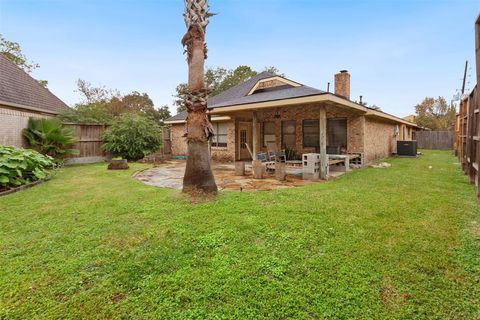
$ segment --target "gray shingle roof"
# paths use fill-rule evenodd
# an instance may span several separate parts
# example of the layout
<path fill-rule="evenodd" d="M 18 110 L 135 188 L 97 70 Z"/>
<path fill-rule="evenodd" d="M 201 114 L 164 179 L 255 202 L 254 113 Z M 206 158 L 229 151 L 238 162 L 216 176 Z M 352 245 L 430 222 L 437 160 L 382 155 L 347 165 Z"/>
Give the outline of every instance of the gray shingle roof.
<path fill-rule="evenodd" d="M 187 112 L 186 111 L 182 111 L 184 112 L 181 112 L 177 114 L 172 117 L 169 118 L 165 121 L 180 121 L 185 120 L 187 116 Z"/>
<path fill-rule="evenodd" d="M 273 90 L 267 90 L 249 95 L 248 94 L 258 81 L 264 79 L 276 76 L 275 74 L 268 72 L 262 72 L 240 84 L 231 88 L 208 100 L 208 108 L 211 109 L 221 107 L 225 107 L 237 105 L 286 99 L 295 98 L 306 96 L 316 95 L 325 93 L 324 91 L 303 85 L 297 87 L 285 86 L 279 87 Z M 177 121 L 186 119 L 186 113 L 182 112 L 167 120 L 168 121 Z"/>
<path fill-rule="evenodd" d="M 216 103 L 216 104 L 209 105 L 209 108 L 214 108 L 245 104 L 261 102 L 279 100 L 322 94 L 324 93 L 323 91 L 303 85 L 299 87 L 289 87 L 277 90 L 267 91 L 257 93 Z"/>
<path fill-rule="evenodd" d="M 38 109 L 55 114 L 56 114 L 69 110 L 69 107 L 62 101 L 47 89 L 42 86 L 33 78 L 12 62 L 2 54 L 0 54 L 0 103 L 19 105 L 27 108 Z"/>

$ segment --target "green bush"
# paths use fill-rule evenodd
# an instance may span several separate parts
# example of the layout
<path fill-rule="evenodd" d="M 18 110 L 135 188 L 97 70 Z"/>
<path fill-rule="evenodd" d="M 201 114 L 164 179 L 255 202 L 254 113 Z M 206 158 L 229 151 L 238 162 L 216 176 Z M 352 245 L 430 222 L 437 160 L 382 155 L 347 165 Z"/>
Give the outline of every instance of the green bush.
<path fill-rule="evenodd" d="M 116 156 L 120 156 L 127 159 L 136 160 L 140 159 L 147 155 L 156 151 L 161 147 L 162 140 L 161 135 L 161 128 L 156 122 L 144 116 L 131 113 L 126 113 L 116 119 L 110 127 L 104 132 L 103 137 L 105 144 L 101 147 L 104 151 L 112 153 Z"/>
<path fill-rule="evenodd" d="M 0 190 L 25 184 L 41 179 L 45 179 L 48 175 L 49 171 L 47 170 L 54 167 L 54 159 L 47 155 L 43 155 L 36 151 L 32 150 L 4 146 L 0 146 Z"/>
<path fill-rule="evenodd" d="M 79 154 L 79 150 L 71 149 L 70 148 L 76 141 L 74 136 L 74 132 L 72 129 L 63 127 L 62 123 L 57 119 L 42 119 L 30 118 L 28 122 L 27 128 L 23 129 L 23 135 L 26 139 L 30 147 L 45 155 L 48 155 L 54 158 L 58 161 L 69 155 L 74 155 Z"/>
<path fill-rule="evenodd" d="M 297 152 L 295 148 L 291 148 L 287 147 L 285 149 L 286 159 L 289 160 L 300 160 L 302 159 L 302 155 Z"/>

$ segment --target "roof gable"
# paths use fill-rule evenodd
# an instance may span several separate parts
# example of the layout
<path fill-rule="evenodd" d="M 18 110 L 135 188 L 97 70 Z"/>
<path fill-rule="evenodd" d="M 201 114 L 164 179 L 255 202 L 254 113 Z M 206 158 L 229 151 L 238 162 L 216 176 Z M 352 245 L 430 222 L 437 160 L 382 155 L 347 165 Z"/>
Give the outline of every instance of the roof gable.
<path fill-rule="evenodd" d="M 249 95 L 254 94 L 258 92 L 262 92 L 266 90 L 279 89 L 295 87 L 299 87 L 302 85 L 300 84 L 295 82 L 279 76 L 272 76 L 274 77 L 263 78 L 265 79 L 260 79 L 255 85 L 249 92 L 247 95 Z"/>
<path fill-rule="evenodd" d="M 326 92 L 310 87 L 309 87 L 266 71 L 260 73 L 233 87 L 215 96 L 208 99 L 208 108 L 212 109 L 220 107 L 225 107 L 237 105 L 294 98 L 322 94 Z M 167 122 L 185 120 L 187 113 L 180 113 L 166 120 Z"/>
<path fill-rule="evenodd" d="M 228 101 L 240 98 L 246 96 L 255 85 L 256 85 L 258 81 L 266 78 L 270 78 L 276 76 L 272 73 L 268 72 L 262 72 L 231 88 L 222 92 L 219 94 L 208 99 L 208 106 L 224 103 Z"/>
<path fill-rule="evenodd" d="M 216 96 L 213 97 L 208 100 L 208 108 L 211 109 L 248 103 L 252 103 L 285 99 L 326 93 L 325 92 L 311 87 L 306 86 L 269 72 L 262 72 L 240 84 L 229 89 Z"/>
<path fill-rule="evenodd" d="M 61 113 L 70 109 L 67 105 L 46 88 L 40 85 L 37 81 L 7 58 L 2 54 L 0 54 L 0 103 L 9 106 L 35 110 L 55 114 Z"/>

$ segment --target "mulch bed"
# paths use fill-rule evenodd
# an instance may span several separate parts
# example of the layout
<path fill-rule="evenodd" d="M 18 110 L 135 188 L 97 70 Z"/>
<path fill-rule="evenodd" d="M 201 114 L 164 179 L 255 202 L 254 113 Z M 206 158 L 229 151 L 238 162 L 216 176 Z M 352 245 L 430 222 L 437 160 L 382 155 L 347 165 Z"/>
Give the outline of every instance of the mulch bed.
<path fill-rule="evenodd" d="M 3 196 L 10 194 L 35 186 L 44 182 L 48 181 L 50 179 L 44 179 L 42 180 L 38 180 L 28 184 L 17 187 L 6 189 L 0 189 L 0 197 Z"/>

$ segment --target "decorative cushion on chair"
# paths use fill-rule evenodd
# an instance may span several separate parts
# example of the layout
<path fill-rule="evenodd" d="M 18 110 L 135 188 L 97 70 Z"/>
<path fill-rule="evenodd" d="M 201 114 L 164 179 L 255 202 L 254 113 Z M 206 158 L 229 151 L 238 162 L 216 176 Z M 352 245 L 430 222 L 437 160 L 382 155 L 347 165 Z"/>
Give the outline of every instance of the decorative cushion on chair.
<path fill-rule="evenodd" d="M 264 162 L 267 161 L 267 157 L 266 153 L 260 152 L 258 153 L 257 154 L 257 160 Z"/>

